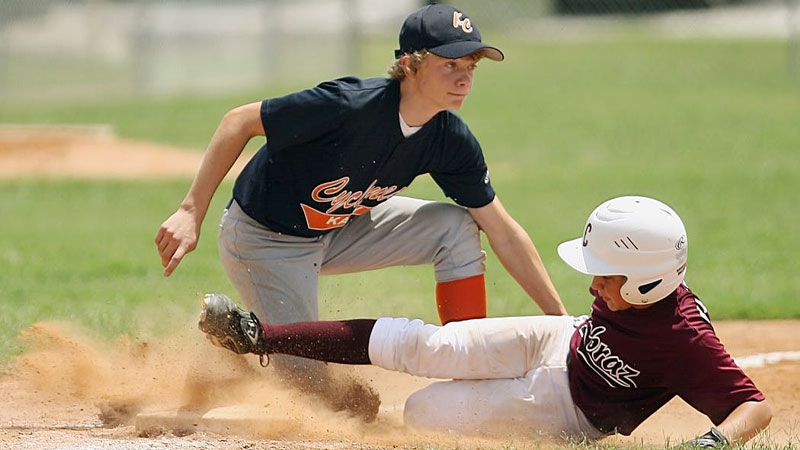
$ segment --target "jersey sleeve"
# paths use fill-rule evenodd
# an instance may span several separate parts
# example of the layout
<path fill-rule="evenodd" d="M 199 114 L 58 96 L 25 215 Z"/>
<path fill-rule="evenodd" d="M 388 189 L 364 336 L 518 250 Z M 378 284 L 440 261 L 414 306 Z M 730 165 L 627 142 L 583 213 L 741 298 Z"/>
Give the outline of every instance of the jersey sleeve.
<path fill-rule="evenodd" d="M 747 401 L 761 401 L 765 398 L 753 382 L 735 362 L 708 324 L 699 326 L 699 339 L 682 352 L 684 370 L 677 370 L 670 376 L 684 378 L 675 382 L 683 388 L 678 391 L 679 396 L 694 408 L 709 417 L 715 425 L 720 424 L 737 406 Z"/>
<path fill-rule="evenodd" d="M 340 124 L 345 111 L 345 102 L 341 96 L 339 84 L 335 81 L 328 81 L 310 89 L 297 92 L 281 97 L 264 100 L 261 105 L 261 118 L 268 142 L 271 148 L 276 149 L 309 142 L 337 128 Z"/>
<path fill-rule="evenodd" d="M 441 143 L 441 153 L 436 165 L 430 173 L 432 177 L 446 195 L 459 205 L 472 208 L 478 208 L 486 205 L 494 199 L 495 193 L 490 181 L 488 169 L 480 146 L 478 142 L 462 121 L 452 116 L 449 125 L 451 131 Z"/>

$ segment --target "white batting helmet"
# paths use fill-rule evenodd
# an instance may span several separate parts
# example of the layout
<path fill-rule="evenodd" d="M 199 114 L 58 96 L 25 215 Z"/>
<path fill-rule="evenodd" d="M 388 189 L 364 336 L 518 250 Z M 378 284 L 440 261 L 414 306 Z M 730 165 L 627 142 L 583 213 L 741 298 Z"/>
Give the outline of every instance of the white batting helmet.
<path fill-rule="evenodd" d="M 608 200 L 596 208 L 589 216 L 582 237 L 559 244 L 558 254 L 568 265 L 582 273 L 600 276 L 623 275 L 628 278 L 621 288 L 621 296 L 626 302 L 636 305 L 652 304 L 664 298 L 680 285 L 685 277 L 688 243 L 685 227 L 677 213 L 667 205 L 652 198 L 637 196 L 626 196 Z"/>

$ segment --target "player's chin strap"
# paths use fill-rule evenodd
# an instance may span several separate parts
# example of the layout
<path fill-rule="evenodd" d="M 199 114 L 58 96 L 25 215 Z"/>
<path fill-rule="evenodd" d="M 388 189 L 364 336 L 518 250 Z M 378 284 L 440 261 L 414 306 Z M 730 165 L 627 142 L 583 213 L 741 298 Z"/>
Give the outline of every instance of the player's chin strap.
<path fill-rule="evenodd" d="M 269 354 L 264 353 L 266 354 L 259 354 L 259 364 L 264 368 L 268 367 L 270 362 L 269 355 Z"/>
<path fill-rule="evenodd" d="M 709 431 L 703 435 L 696 438 L 686 443 L 686 447 L 690 448 L 709 449 L 720 449 L 729 447 L 729 443 L 727 439 L 719 430 L 712 426 Z"/>

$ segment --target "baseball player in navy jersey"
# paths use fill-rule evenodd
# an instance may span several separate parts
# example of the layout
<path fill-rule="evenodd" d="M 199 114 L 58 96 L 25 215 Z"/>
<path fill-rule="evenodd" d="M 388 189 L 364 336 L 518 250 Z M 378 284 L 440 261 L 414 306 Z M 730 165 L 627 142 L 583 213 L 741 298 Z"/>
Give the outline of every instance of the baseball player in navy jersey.
<path fill-rule="evenodd" d="M 481 147 L 464 122 L 451 111 L 459 110 L 470 92 L 477 63 L 480 59 L 503 60 L 503 52 L 483 42 L 477 26 L 464 12 L 448 5 L 427 5 L 410 15 L 402 27 L 389 78 L 360 79 L 351 77 L 325 82 L 311 89 L 238 107 L 226 113 L 212 138 L 198 173 L 178 210 L 162 223 L 155 240 L 167 276 L 171 274 L 186 254 L 196 247 L 203 219 L 216 188 L 251 138 L 266 135 L 266 143 L 253 157 L 236 179 L 233 195 L 220 223 L 219 253 L 226 272 L 247 307 L 270 324 L 318 319 L 318 276 L 370 270 L 399 265 L 434 264 L 437 309 L 442 323 L 486 316 L 484 257 L 478 229 L 483 230 L 500 261 L 546 314 L 567 314 L 531 239 L 503 207 L 491 184 Z M 398 196 L 417 176 L 428 173 L 455 204 L 427 201 Z M 274 360 L 281 373 L 309 373 L 316 369 L 297 359 Z"/>
<path fill-rule="evenodd" d="M 240 353 L 254 353 L 262 356 L 281 353 L 346 364 L 370 364 L 419 376 L 454 379 L 437 382 L 411 395 L 406 402 L 404 416 L 408 426 L 483 435 L 537 436 L 541 433 L 596 439 L 613 433 L 628 434 L 676 395 L 709 418 L 714 425 L 709 432 L 691 441 L 694 446 L 713 447 L 743 443 L 769 424 L 772 412 L 764 396 L 728 354 L 714 332 L 707 309 L 685 283 L 688 242 L 685 227 L 675 211 L 660 201 L 645 197 L 629 196 L 605 201 L 590 214 L 581 237 L 561 244 L 557 251 L 564 261 L 576 270 L 593 276 L 589 292 L 594 297 L 590 317 L 544 316 L 475 319 L 438 326 L 404 318 L 365 319 L 273 325 L 259 322 L 257 315 L 247 313 L 222 294 L 207 294 L 199 326 L 215 344 Z"/>

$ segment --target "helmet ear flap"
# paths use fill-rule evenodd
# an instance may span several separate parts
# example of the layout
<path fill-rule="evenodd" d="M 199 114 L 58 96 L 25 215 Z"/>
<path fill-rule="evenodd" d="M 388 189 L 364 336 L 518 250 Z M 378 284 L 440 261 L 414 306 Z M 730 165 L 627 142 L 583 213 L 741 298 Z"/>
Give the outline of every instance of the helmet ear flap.
<path fill-rule="evenodd" d="M 652 282 L 641 285 L 638 287 L 638 291 L 643 295 L 647 294 L 649 292 L 660 284 L 663 280 L 664 279 L 659 279 Z"/>
<path fill-rule="evenodd" d="M 624 300 L 629 303 L 645 305 L 646 304 L 657 302 L 660 298 L 651 299 L 652 296 L 648 296 L 647 294 L 654 290 L 664 282 L 664 278 L 658 278 L 658 279 L 641 284 L 635 280 L 627 280 L 621 288 L 621 294 Z"/>

